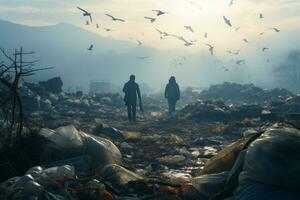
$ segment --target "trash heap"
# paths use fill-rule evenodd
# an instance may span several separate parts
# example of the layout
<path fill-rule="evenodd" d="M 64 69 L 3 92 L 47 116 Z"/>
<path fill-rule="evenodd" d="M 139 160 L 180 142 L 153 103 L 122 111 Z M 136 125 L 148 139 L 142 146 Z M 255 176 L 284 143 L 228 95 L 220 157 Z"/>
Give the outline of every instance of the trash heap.
<path fill-rule="evenodd" d="M 21 90 L 21 96 L 24 102 L 27 120 L 24 134 L 19 147 L 5 151 L 0 158 L 0 199 L 51 199 L 55 200 L 74 199 L 197 199 L 225 199 L 229 200 L 238 199 L 246 200 L 255 199 L 300 199 L 299 188 L 300 135 L 299 126 L 300 96 L 291 96 L 280 90 L 268 92 L 251 85 L 244 85 L 224 83 L 232 91 L 245 91 L 239 93 L 240 97 L 235 96 L 220 102 L 217 96 L 210 100 L 194 100 L 196 93 L 188 91 L 182 96 L 188 104 L 171 117 L 164 114 L 165 103 L 160 96 L 147 96 L 144 100 L 146 115 L 158 112 L 163 114 L 152 115 L 152 118 L 140 117 L 137 124 L 126 123 L 126 113 L 122 97 L 117 94 L 93 94 L 87 95 L 80 92 L 69 94 L 60 91 L 62 83 L 56 78 L 48 82 L 36 84 L 25 83 Z M 253 96 L 246 101 L 244 95 L 253 92 L 267 97 L 252 102 Z M 189 104 L 187 99 L 194 101 Z"/>
<path fill-rule="evenodd" d="M 270 104 L 270 111 L 274 113 L 284 113 L 291 114 L 300 113 L 300 94 L 297 95 L 292 97 L 290 97 L 288 98 L 283 101 L 279 101 L 273 102 Z"/>
<path fill-rule="evenodd" d="M 300 199 L 299 184 L 300 178 L 299 173 L 300 161 L 300 130 L 282 125 L 275 124 L 261 132 L 250 132 L 218 153 L 206 162 L 203 169 L 198 169 L 200 175 L 188 176 L 170 171 L 162 173 L 158 176 L 150 176 L 141 169 L 137 170 L 129 167 L 124 164 L 129 157 L 122 156 L 118 148 L 108 140 L 97 136 L 93 136 L 77 130 L 74 126 L 61 127 L 54 130 L 42 128 L 38 135 L 46 140 L 41 153 L 44 157 L 41 165 L 30 168 L 21 176 L 10 178 L 0 184 L 0 199 L 7 199 L 171 199 L 240 199 L 244 200 L 257 199 Z M 191 159 L 180 154 L 171 156 L 167 155 L 157 158 L 157 162 L 149 166 L 153 168 L 163 166 L 181 165 Z M 137 134 L 131 133 L 123 133 L 123 137 L 127 137 L 127 141 L 137 139 Z M 175 144 L 184 144 L 182 138 L 174 136 L 168 138 Z M 130 144 L 121 144 L 121 149 L 130 149 Z M 146 153 L 143 158 L 147 159 Z M 151 170 L 146 168 L 143 170 Z"/>
<path fill-rule="evenodd" d="M 259 105 L 252 105 L 228 106 L 224 103 L 220 101 L 198 100 L 188 105 L 180 111 L 174 117 L 177 122 L 184 122 L 188 123 L 201 122 L 213 122 L 211 121 L 221 122 L 240 121 L 247 118 L 258 118 L 262 115 L 263 107 Z"/>
<path fill-rule="evenodd" d="M 212 100 L 221 101 L 227 104 L 232 104 L 230 103 L 239 104 L 245 104 L 243 103 L 252 104 L 266 104 L 272 101 L 277 100 L 284 100 L 289 97 L 294 95 L 286 89 L 278 89 L 278 88 L 270 90 L 264 90 L 252 84 L 242 84 L 226 82 L 225 83 L 211 86 L 206 90 L 202 91 L 199 95 L 199 99 Z"/>
<path fill-rule="evenodd" d="M 126 118 L 126 114 L 122 97 L 118 94 L 83 94 L 82 92 L 70 93 L 65 93 L 61 91 L 62 83 L 60 78 L 54 78 L 44 82 L 39 82 L 39 84 L 25 82 L 22 86 L 20 94 L 24 107 L 24 112 L 29 123 L 34 124 L 38 123 L 43 127 L 55 128 L 61 126 L 69 124 L 75 124 L 80 122 L 84 124 L 92 119 L 104 119 L 117 120 Z M 52 82 L 58 82 L 55 84 Z"/>
<path fill-rule="evenodd" d="M 298 183 L 300 179 L 299 172 L 300 159 L 299 154 L 300 140 L 300 130 L 287 127 L 272 127 L 268 128 L 264 133 L 257 133 L 249 137 L 235 143 L 231 145 L 209 161 L 204 168 L 202 172 L 203 175 L 192 180 L 194 186 L 200 191 L 202 199 L 240 199 L 244 200 L 257 199 L 299 199 L 300 196 Z"/>

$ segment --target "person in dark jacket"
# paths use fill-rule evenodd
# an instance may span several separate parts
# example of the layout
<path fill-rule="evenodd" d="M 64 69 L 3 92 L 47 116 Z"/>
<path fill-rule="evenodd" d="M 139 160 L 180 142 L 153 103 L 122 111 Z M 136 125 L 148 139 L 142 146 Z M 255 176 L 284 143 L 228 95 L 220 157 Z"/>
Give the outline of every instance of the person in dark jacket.
<path fill-rule="evenodd" d="M 172 76 L 171 78 L 170 76 L 169 82 L 166 86 L 165 91 L 165 98 L 168 99 L 169 113 L 169 114 L 173 114 L 171 113 L 175 112 L 176 103 L 180 98 L 180 92 L 178 84 L 177 84 L 174 76 Z"/>
<path fill-rule="evenodd" d="M 136 122 L 136 115 L 137 97 L 139 100 L 140 106 L 141 104 L 141 95 L 140 91 L 139 86 L 135 81 L 135 76 L 131 74 L 130 79 L 127 83 L 126 82 L 123 88 L 123 91 L 125 94 L 124 100 L 127 107 L 128 117 L 129 122 Z"/>

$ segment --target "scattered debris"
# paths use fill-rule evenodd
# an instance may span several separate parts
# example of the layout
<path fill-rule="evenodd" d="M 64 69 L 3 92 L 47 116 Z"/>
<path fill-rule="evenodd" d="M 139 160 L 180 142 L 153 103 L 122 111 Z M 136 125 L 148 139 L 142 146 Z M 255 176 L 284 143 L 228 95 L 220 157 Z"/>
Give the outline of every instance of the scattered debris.
<path fill-rule="evenodd" d="M 139 116 L 137 124 L 127 124 L 123 100 L 120 95 L 104 93 L 100 94 L 68 93 L 45 90 L 40 84 L 24 83 L 20 89 L 25 108 L 26 124 L 26 132 L 17 151 L 13 148 L 2 151 L 5 156 L 1 157 L 0 174 L 0 199 L 23 199 L 27 198 L 46 199 L 208 199 L 242 198 L 255 199 L 263 197 L 270 198 L 274 196 L 266 191 L 272 190 L 278 195 L 299 198 L 298 187 L 297 165 L 300 133 L 296 128 L 300 120 L 300 104 L 299 95 L 295 96 L 285 90 L 264 90 L 254 86 L 229 83 L 213 86 L 199 94 L 187 88 L 183 93 L 180 108 L 173 116 L 166 116 L 166 102 L 158 95 L 150 95 L 145 97 L 146 116 Z"/>

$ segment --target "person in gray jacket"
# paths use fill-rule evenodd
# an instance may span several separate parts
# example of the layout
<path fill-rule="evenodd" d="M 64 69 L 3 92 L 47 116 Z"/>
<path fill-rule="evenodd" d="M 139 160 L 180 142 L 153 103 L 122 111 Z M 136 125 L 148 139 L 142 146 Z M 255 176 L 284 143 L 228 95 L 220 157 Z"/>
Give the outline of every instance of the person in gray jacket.
<path fill-rule="evenodd" d="M 140 108 L 141 106 L 141 95 L 139 86 L 135 81 L 135 76 L 131 74 L 130 79 L 127 83 L 126 82 L 123 88 L 123 92 L 125 93 L 124 100 L 127 107 L 128 117 L 129 122 L 136 122 L 136 115 L 137 97 L 139 100 Z"/>
<path fill-rule="evenodd" d="M 179 87 L 174 76 L 171 76 L 169 80 L 169 82 L 166 86 L 165 91 L 165 97 L 168 101 L 169 110 L 169 114 L 173 114 L 171 113 L 175 112 L 176 103 L 180 98 L 180 92 Z"/>

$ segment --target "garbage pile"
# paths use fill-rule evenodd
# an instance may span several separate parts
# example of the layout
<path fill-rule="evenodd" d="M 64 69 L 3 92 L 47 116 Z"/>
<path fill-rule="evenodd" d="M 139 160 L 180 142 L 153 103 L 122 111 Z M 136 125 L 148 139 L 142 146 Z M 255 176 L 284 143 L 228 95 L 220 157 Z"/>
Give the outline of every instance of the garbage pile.
<path fill-rule="evenodd" d="M 88 108 L 92 106 L 98 107 L 104 105 L 107 107 L 120 107 L 124 104 L 122 98 L 117 94 L 109 94 L 111 93 L 103 94 L 97 94 L 85 95 L 81 92 L 71 93 L 64 93 L 61 88 L 63 83 L 61 82 L 60 78 L 54 78 L 44 82 L 39 82 L 39 84 L 24 82 L 21 88 L 21 96 L 25 106 L 26 110 L 31 111 L 36 111 L 40 110 L 47 111 L 55 109 L 65 109 L 62 107 L 72 106 L 76 108 Z M 53 82 L 57 81 L 60 83 L 54 84 Z M 68 107 L 69 110 L 73 107 Z"/>
<path fill-rule="evenodd" d="M 40 81 L 39 84 L 40 87 L 49 92 L 56 94 L 58 94 L 62 92 L 62 89 L 63 83 L 60 77 L 55 77 L 53 78 L 52 78 L 46 81 Z"/>
<path fill-rule="evenodd" d="M 240 199 L 244 200 L 257 199 L 300 199 L 299 187 L 297 185 L 300 179 L 299 174 L 299 164 L 300 130 L 287 127 L 271 127 L 263 133 L 257 133 L 248 138 L 243 141 L 238 141 L 221 152 L 207 163 L 202 172 L 203 176 L 192 179 L 193 184 L 202 194 L 203 199 Z"/>
<path fill-rule="evenodd" d="M 300 96 L 299 94 L 293 97 L 290 97 L 283 101 L 279 101 L 273 102 L 270 104 L 270 111 L 274 113 L 290 113 L 294 114 L 296 113 L 300 113 Z"/>
<path fill-rule="evenodd" d="M 263 107 L 258 105 L 248 105 L 232 106 L 228 106 L 224 103 L 219 101 L 198 100 L 188 105 L 180 111 L 174 117 L 177 122 L 193 123 L 196 122 L 221 122 L 240 121 L 247 118 L 251 119 L 260 117 L 263 111 Z"/>
<path fill-rule="evenodd" d="M 110 140 L 95 135 L 89 135 L 77 129 L 73 126 L 69 125 L 52 130 L 47 128 L 42 129 L 30 139 L 24 142 L 21 146 L 29 147 L 39 155 L 39 161 L 38 165 L 27 170 L 24 175 L 17 177 L 11 178 L 0 184 L 0 199 L 23 199 L 27 198 L 46 199 L 115 199 L 115 197 L 132 198 L 135 196 L 146 197 L 151 199 L 160 198 L 164 199 L 186 195 L 187 190 L 194 193 L 197 191 L 189 184 L 181 185 L 180 182 L 169 181 L 165 181 L 158 177 L 151 176 L 155 171 L 164 172 L 163 177 L 171 179 L 178 173 L 171 173 L 167 166 L 171 167 L 178 166 L 182 167 L 189 161 L 192 156 L 195 161 L 200 153 L 194 149 L 186 150 L 184 147 L 185 143 L 183 139 L 175 135 L 166 136 L 150 135 L 125 131 L 121 131 L 115 128 L 103 125 L 98 130 L 98 135 L 105 135 L 114 139 L 124 153 L 122 158 L 120 151 Z M 32 144 L 30 140 L 38 140 L 39 146 L 29 146 Z M 168 147 L 173 144 L 181 147 L 174 150 Z M 203 144 L 209 144 L 209 140 L 202 139 Z M 28 152 L 28 159 L 32 160 L 31 156 L 33 152 Z M 156 152 L 159 145 L 162 153 Z M 169 151 L 169 155 L 164 154 L 165 151 Z M 188 180 L 181 178 L 181 182 Z M 8 166 L 12 169 L 16 166 Z M 206 157 L 210 154 L 206 152 Z"/>
<path fill-rule="evenodd" d="M 252 104 L 258 104 L 262 105 L 273 101 L 284 100 L 289 97 L 294 95 L 286 89 L 278 89 L 278 88 L 270 90 L 264 90 L 252 84 L 242 84 L 226 82 L 218 85 L 213 85 L 209 87 L 209 89 L 202 91 L 199 95 L 199 99 L 212 100 L 221 101 L 227 104 L 232 104 L 230 103 L 239 104 L 245 104 L 243 103 Z"/>
<path fill-rule="evenodd" d="M 22 86 L 20 94 L 24 108 L 24 111 L 28 122 L 34 124 L 35 127 L 37 123 L 42 127 L 56 128 L 64 125 L 78 123 L 78 121 L 84 122 L 99 119 L 106 119 L 117 120 L 126 118 L 123 99 L 119 94 L 83 94 L 82 92 L 70 93 L 65 93 L 61 91 L 62 82 L 61 82 L 60 78 L 54 78 L 44 82 L 39 82 L 39 84 L 25 82 Z"/>
<path fill-rule="evenodd" d="M 255 199 L 300 199 L 298 184 L 300 180 L 299 173 L 300 161 L 300 133 L 298 129 L 276 124 L 260 132 L 249 132 L 243 137 L 222 150 L 207 161 L 203 168 L 198 168 L 198 175 L 189 176 L 169 169 L 175 166 L 183 166 L 192 161 L 192 157 L 198 157 L 202 153 L 188 155 L 188 150 L 183 154 L 184 148 L 177 149 L 179 155 L 165 155 L 161 157 L 155 157 L 155 151 L 162 151 L 159 147 L 164 147 L 161 142 L 157 147 L 156 142 L 161 141 L 184 147 L 186 142 L 180 137 L 173 135 L 158 140 L 158 136 L 146 136 L 138 133 L 128 132 L 119 132 L 127 143 L 118 144 L 124 152 L 123 157 L 116 146 L 108 140 L 97 136 L 92 136 L 77 130 L 74 126 L 61 127 L 55 130 L 42 129 L 39 134 L 47 141 L 40 155 L 47 155 L 48 159 L 41 159 L 45 162 L 29 169 L 21 176 L 10 178 L 0 184 L 0 199 L 131 199 L 135 198 L 142 199 L 227 199 L 225 198 L 246 200 Z M 144 168 L 140 163 L 126 167 L 126 160 L 130 159 L 130 149 L 134 149 L 131 156 L 139 156 L 142 161 L 154 157 L 157 161 Z M 140 152 L 131 146 L 140 142 L 151 144 L 147 146 Z M 159 173 L 155 176 L 148 172 L 160 168 Z M 79 162 L 85 156 L 90 157 L 90 162 Z M 202 139 L 202 143 L 213 144 L 218 143 Z"/>
<path fill-rule="evenodd" d="M 47 89 L 48 83 L 36 84 L 25 83 L 21 90 L 21 96 L 24 102 L 26 116 L 25 131 L 20 146 L 14 149 L 9 149 L 0 158 L 0 199 L 51 199 L 55 200 L 72 199 L 210 199 L 300 199 L 298 185 L 299 179 L 300 131 L 290 123 L 286 123 L 284 119 L 294 119 L 299 124 L 298 114 L 300 106 L 300 96 L 290 96 L 284 91 L 265 91 L 252 85 L 226 84 L 239 92 L 240 97 L 227 98 L 227 102 L 219 101 L 217 96 L 212 100 L 195 100 L 197 93 L 187 90 L 182 97 L 187 105 L 172 116 L 157 115 L 153 118 L 140 117 L 137 124 L 127 123 L 123 99 L 119 94 L 84 94 L 80 92 L 69 94 L 60 91 L 61 85 L 59 79 L 55 79 L 56 87 Z M 163 113 L 167 103 L 159 96 L 146 96 L 144 100 L 145 109 L 150 113 L 159 112 Z M 244 99 L 243 95 L 252 93 L 270 96 L 254 101 Z M 188 103 L 189 99 L 194 103 Z M 239 103 L 230 104 L 234 101 Z"/>

